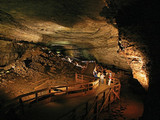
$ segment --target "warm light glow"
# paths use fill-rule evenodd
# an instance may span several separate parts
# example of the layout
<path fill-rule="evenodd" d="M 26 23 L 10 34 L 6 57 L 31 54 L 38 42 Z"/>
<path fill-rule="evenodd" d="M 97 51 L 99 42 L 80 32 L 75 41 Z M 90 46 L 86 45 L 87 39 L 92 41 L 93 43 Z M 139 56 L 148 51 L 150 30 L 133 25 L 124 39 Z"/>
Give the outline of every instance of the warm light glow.
<path fill-rule="evenodd" d="M 147 90 L 149 85 L 148 84 L 149 81 L 145 72 L 136 72 L 138 73 L 134 73 L 133 76 L 134 78 L 138 79 L 138 80 L 143 87 Z"/>
<path fill-rule="evenodd" d="M 144 54 L 138 50 L 137 49 L 135 53 L 135 49 L 137 48 L 127 48 L 129 49 L 125 49 L 124 53 L 123 53 L 127 59 L 127 61 L 130 66 L 132 70 L 133 78 L 137 79 L 142 86 L 147 90 L 149 86 L 149 79 L 147 73 L 146 67 L 142 67 L 145 66 L 146 66 L 146 60 L 147 60 Z"/>
<path fill-rule="evenodd" d="M 27 31 L 23 31 L 19 29 L 14 29 L 13 31 L 12 29 L 12 33 L 13 39 L 15 36 L 17 40 L 23 40 L 31 42 L 41 42 L 42 40 L 42 35 L 32 32 Z"/>

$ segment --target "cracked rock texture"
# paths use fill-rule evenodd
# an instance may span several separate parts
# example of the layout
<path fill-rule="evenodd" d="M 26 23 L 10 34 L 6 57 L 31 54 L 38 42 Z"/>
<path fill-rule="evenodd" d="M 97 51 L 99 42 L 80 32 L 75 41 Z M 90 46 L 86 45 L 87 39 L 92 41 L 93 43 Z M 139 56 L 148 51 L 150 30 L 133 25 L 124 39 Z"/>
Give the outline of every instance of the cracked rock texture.
<path fill-rule="evenodd" d="M 141 84 L 144 88 L 148 89 L 149 77 L 149 73 L 148 69 L 149 61 L 147 54 L 147 46 L 143 42 L 143 38 L 141 34 L 143 28 L 137 23 L 142 19 L 140 15 L 143 14 L 143 10 L 141 8 L 137 8 L 131 7 L 138 4 L 136 0 L 123 1 L 125 0 L 78 0 L 64 1 L 50 0 L 42 1 L 44 0 L 34 1 L 30 0 L 26 1 L 22 0 L 15 0 L 14 2 L 10 0 L 6 0 L 4 1 L 0 0 L 1 3 L 0 8 L 0 42 L 1 46 L 5 46 L 0 48 L 1 55 L 0 56 L 0 65 L 4 66 L 9 64 L 20 58 L 23 53 L 26 49 L 24 45 L 14 46 L 14 42 L 21 44 L 21 43 L 26 42 L 39 45 L 39 44 L 44 45 L 53 49 L 62 50 L 62 47 L 64 53 L 69 56 L 83 58 L 88 60 L 93 59 L 97 60 L 97 62 L 110 66 L 130 71 L 132 70 L 133 77 L 137 79 Z M 133 13 L 134 9 L 138 11 L 138 17 Z M 141 2 L 137 5 L 139 6 L 144 2 Z M 9 43 L 12 47 L 7 47 Z"/>
<path fill-rule="evenodd" d="M 37 1 L 35 2 L 30 0 L 26 1 L 17 0 L 16 2 L 12 2 L 8 0 L 9 1 L 1 1 L 0 16 L 1 17 L 0 22 L 0 39 L 4 41 L 13 41 L 11 40 L 20 41 L 24 41 L 36 43 L 42 43 L 51 46 L 59 45 L 65 48 L 73 48 L 75 49 L 68 52 L 70 56 L 76 57 L 75 53 L 79 53 L 83 57 L 88 59 L 91 56 L 101 63 L 110 65 L 115 66 L 122 69 L 130 70 L 130 66 L 127 63 L 125 58 L 120 56 L 117 52 L 118 48 L 118 29 L 112 25 L 106 22 L 105 18 L 100 16 L 100 12 L 101 12 L 106 2 L 96 0 L 92 1 L 88 0 L 89 1 L 75 1 L 73 0 L 69 2 L 62 1 L 60 2 L 47 0 L 46 2 L 42 1 Z M 6 65 L 10 62 L 7 62 L 2 65 Z M 13 58 L 14 60 L 17 58 Z M 0 58 L 3 59 L 3 57 Z M 11 56 L 16 56 L 12 55 Z"/>
<path fill-rule="evenodd" d="M 159 3 L 155 0 L 80 0 L 70 0 L 66 2 L 66 0 L 4 0 L 0 0 L 0 54 L 0 69 L 5 67 L 6 65 L 10 67 L 16 61 L 21 57 L 27 48 L 24 43 L 35 45 L 44 45 L 56 51 L 62 50 L 67 55 L 74 57 L 81 57 L 87 59 L 95 59 L 100 63 L 111 65 L 118 68 L 130 71 L 132 70 L 133 77 L 137 79 L 146 90 L 149 86 L 149 90 L 145 105 L 144 115 L 144 119 L 150 119 L 159 120 L 158 112 L 160 107 L 157 104 L 160 98 L 157 94 L 157 89 L 159 89 L 159 56 L 157 53 L 159 50 L 159 19 L 157 19 L 159 14 Z"/>

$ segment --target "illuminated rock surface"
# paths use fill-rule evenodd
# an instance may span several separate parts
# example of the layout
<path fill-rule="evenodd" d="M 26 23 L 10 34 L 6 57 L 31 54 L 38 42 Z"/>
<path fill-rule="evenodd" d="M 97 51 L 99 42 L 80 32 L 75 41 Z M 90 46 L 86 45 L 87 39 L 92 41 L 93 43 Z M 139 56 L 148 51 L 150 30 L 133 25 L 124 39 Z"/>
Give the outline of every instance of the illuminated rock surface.
<path fill-rule="evenodd" d="M 104 1 L 96 0 L 71 0 L 66 2 L 65 0 L 60 1 L 56 0 L 48 0 L 44 1 L 40 0 L 30 0 L 26 1 L 22 0 L 0 0 L 0 53 L 0 69 L 8 70 L 17 60 L 21 58 L 27 49 L 36 45 L 43 45 L 56 51 L 59 50 L 69 56 L 83 58 L 91 60 L 93 59 L 100 63 L 132 72 L 134 78 L 138 80 L 142 86 L 147 90 L 149 86 L 149 81 L 152 87 L 148 90 L 151 97 L 156 91 L 157 85 L 157 80 L 159 77 L 158 69 L 159 71 L 159 57 L 156 52 L 159 51 L 159 37 L 157 37 L 159 29 L 153 29 L 153 22 L 155 27 L 158 23 L 156 7 L 152 8 L 156 3 L 144 0 L 140 1 L 134 0 L 108 0 Z M 123 46 L 124 48 L 120 50 L 119 46 Z M 121 40 L 122 44 L 118 44 L 119 40 Z M 150 71 L 152 63 L 153 62 L 152 70 Z M 154 100 L 158 101 L 158 97 Z M 151 71 L 151 76 L 149 76 Z"/>
<path fill-rule="evenodd" d="M 119 48 L 118 43 L 119 35 L 118 30 L 116 26 L 116 22 L 106 22 L 107 20 L 102 14 L 106 14 L 104 8 L 106 4 L 110 8 L 111 6 L 111 11 L 115 12 L 115 9 L 119 8 L 123 6 L 120 2 L 115 1 L 115 3 L 95 0 L 94 2 L 89 0 L 87 1 L 72 1 L 68 2 L 60 1 L 62 2 L 52 1 L 39 1 L 35 2 L 31 1 L 24 1 L 18 0 L 14 2 L 8 1 L 4 1 L 1 3 L 0 16 L 1 16 L 0 23 L 0 31 L 1 45 L 8 44 L 4 42 L 11 41 L 24 41 L 36 43 L 42 43 L 50 47 L 54 47 L 55 45 L 60 46 L 67 50 L 66 53 L 73 57 L 82 56 L 83 58 L 90 59 L 94 58 L 100 63 L 115 66 L 118 68 L 126 70 L 130 70 L 132 69 L 134 77 L 139 80 L 142 85 L 146 88 L 148 87 L 148 78 L 147 74 L 145 70 L 137 71 L 137 69 L 141 69 L 142 65 L 133 62 L 130 64 L 127 63 L 129 58 L 126 59 L 126 55 L 120 55 L 117 52 Z M 17 52 L 19 48 L 12 48 L 11 46 L 6 55 L 5 47 L 0 49 L 1 53 L 1 66 L 5 66 L 19 58 L 21 53 Z M 136 49 L 129 55 L 134 56 Z M 137 77 L 140 74 L 145 77 Z M 147 64 L 143 61 L 144 66 Z M 119 6 L 115 7 L 119 2 Z M 23 49 L 23 42 L 21 46 Z M 124 4 L 130 4 L 129 2 Z M 134 59 L 133 57 L 129 60 Z M 132 45 L 137 44 L 133 43 Z M 138 66 L 139 68 L 135 67 Z M 7 43 L 12 44 L 13 43 Z"/>

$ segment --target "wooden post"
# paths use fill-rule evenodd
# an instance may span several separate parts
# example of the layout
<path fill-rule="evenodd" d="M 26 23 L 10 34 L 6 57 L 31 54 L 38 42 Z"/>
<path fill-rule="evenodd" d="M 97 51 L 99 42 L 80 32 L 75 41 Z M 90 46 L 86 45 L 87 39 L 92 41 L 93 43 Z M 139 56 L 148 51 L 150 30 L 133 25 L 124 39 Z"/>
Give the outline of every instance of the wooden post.
<path fill-rule="evenodd" d="M 87 89 L 87 88 L 84 84 L 84 88 L 83 91 L 86 95 Z M 82 85 L 81 86 L 82 88 Z"/>
<path fill-rule="evenodd" d="M 68 86 L 66 86 L 66 94 L 68 94 Z"/>
<path fill-rule="evenodd" d="M 51 89 L 50 87 L 48 93 L 49 91 L 49 95 L 48 102 L 51 102 Z"/>
<path fill-rule="evenodd" d="M 19 98 L 20 108 L 23 115 L 24 113 L 24 107 L 23 103 L 22 98 Z"/>
<path fill-rule="evenodd" d="M 49 87 L 49 92 L 48 90 L 49 94 L 51 93 L 51 89 Z"/>
<path fill-rule="evenodd" d="M 98 96 L 96 96 L 96 101 L 94 111 L 94 116 L 95 114 L 94 120 L 97 120 L 98 116 L 98 100 L 97 102 Z"/>
<path fill-rule="evenodd" d="M 118 95 L 120 99 L 120 93 L 121 85 L 119 83 L 118 90 Z"/>
<path fill-rule="evenodd" d="M 38 102 L 38 93 L 35 93 L 35 97 L 37 104 Z"/>
<path fill-rule="evenodd" d="M 111 93 L 110 92 L 108 99 L 108 110 L 110 113 L 110 97 Z"/>
<path fill-rule="evenodd" d="M 116 95 L 114 94 L 113 95 L 113 101 L 117 100 L 116 99 Z M 113 89 L 114 93 L 115 92 L 115 86 Z"/>
<path fill-rule="evenodd" d="M 87 91 L 89 91 L 89 84 L 87 84 Z"/>
<path fill-rule="evenodd" d="M 86 114 L 85 115 L 89 114 L 88 113 L 88 101 L 86 104 Z"/>
<path fill-rule="evenodd" d="M 75 80 L 77 83 L 77 73 L 75 73 Z"/>
<path fill-rule="evenodd" d="M 103 94 L 103 97 L 102 106 L 105 101 L 105 91 Z"/>
<path fill-rule="evenodd" d="M 83 83 L 84 76 L 83 74 L 81 79 L 82 81 Z"/>

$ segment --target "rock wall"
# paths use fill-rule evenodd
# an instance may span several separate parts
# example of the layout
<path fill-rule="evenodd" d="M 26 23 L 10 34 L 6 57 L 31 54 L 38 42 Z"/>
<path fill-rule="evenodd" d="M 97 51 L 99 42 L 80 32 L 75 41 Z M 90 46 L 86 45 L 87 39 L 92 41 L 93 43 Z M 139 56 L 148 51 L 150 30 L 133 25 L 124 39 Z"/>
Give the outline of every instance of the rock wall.
<path fill-rule="evenodd" d="M 10 17 L 6 16 L 9 21 L 3 22 L 0 22 L 0 36 L 1 40 L 2 38 L 6 40 L 16 40 L 17 42 L 22 41 L 24 41 L 36 43 L 41 43 L 45 44 L 50 47 L 58 45 L 67 48 L 68 45 L 73 46 L 73 53 L 77 51 L 84 57 L 84 58 L 89 59 L 86 57 L 91 56 L 99 62 L 105 64 L 116 66 L 121 69 L 130 70 L 130 66 L 126 63 L 126 59 L 124 57 L 120 57 L 117 52 L 118 46 L 118 29 L 114 26 L 110 24 L 106 23 L 106 19 L 103 17 L 99 16 L 99 14 L 104 6 L 104 2 L 103 1 L 99 2 L 96 0 L 92 7 L 97 6 L 94 9 L 84 8 L 88 10 L 87 13 L 83 13 L 86 15 L 80 15 L 79 17 L 79 21 L 72 25 L 72 27 L 64 26 L 63 23 L 59 24 L 51 19 L 45 20 L 38 18 L 40 17 L 35 17 L 37 13 L 34 13 L 34 18 L 32 18 L 28 15 L 24 13 L 23 14 L 19 14 L 15 11 L 14 15 L 10 10 L 6 10 L 8 8 L 4 8 L 3 11 L 5 10 L 5 14 L 10 15 Z M 3 19 L 5 15 L 1 13 L 2 19 Z M 90 5 L 93 2 L 89 1 L 88 1 Z M 55 18 L 59 16 L 54 16 Z M 98 6 L 95 5 L 98 3 Z M 10 21 L 14 21 L 15 22 L 10 22 Z M 39 4 L 41 3 L 36 3 Z"/>
<path fill-rule="evenodd" d="M 15 42 L 10 42 L 2 40 L 0 42 L 1 47 L 0 48 L 0 54 L 1 52 L 0 57 L 0 66 L 5 66 L 13 62 L 14 62 L 22 55 L 26 48 L 20 44 L 14 43 Z"/>
<path fill-rule="evenodd" d="M 148 57 L 147 58 L 147 54 L 143 49 L 142 51 L 141 46 L 133 44 L 130 45 L 131 42 L 126 41 L 128 40 L 121 39 L 120 47 L 121 47 L 123 48 L 119 50 L 119 53 L 120 55 L 125 57 L 132 70 L 133 78 L 137 79 L 143 87 L 147 90 L 149 86 L 149 67 L 146 65 L 148 65 L 150 61 Z M 145 46 L 146 48 L 145 49 L 148 47 L 146 46 Z"/>
<path fill-rule="evenodd" d="M 82 1 L 72 1 L 68 2 L 62 1 L 60 2 L 47 0 L 46 4 L 44 11 L 40 11 L 44 2 L 40 0 L 35 2 L 31 1 L 25 2 L 27 1 L 20 1 L 16 3 L 12 3 L 2 2 L 0 15 L 1 19 L 0 24 L 0 37 L 2 38 L 19 41 L 26 41 L 36 43 L 41 43 L 45 44 L 50 47 L 58 45 L 67 48 L 68 45 L 73 46 L 74 49 L 72 53 L 79 51 L 84 58 L 91 56 L 96 59 L 100 63 L 116 66 L 118 68 L 128 70 L 128 71 L 132 69 L 134 78 L 138 79 L 141 84 L 146 88 L 148 87 L 149 78 L 148 77 L 149 72 L 147 67 L 146 67 L 149 62 L 147 57 L 146 47 L 143 41 L 144 41 L 141 34 L 144 28 L 139 27 L 139 20 L 144 20 L 140 15 L 144 13 L 141 10 L 141 5 L 143 3 L 136 0 L 131 0 L 127 1 L 121 0 L 104 0 L 100 1 L 98 0 L 90 1 L 92 0 Z M 126 48 L 122 51 L 117 49 L 122 46 Z M 141 49 L 144 45 L 144 51 Z M 134 8 L 135 5 L 138 5 L 138 7 Z M 37 5 L 37 9 L 35 9 L 35 5 Z M 29 10 L 25 9 L 29 6 Z M 135 12 L 139 13 L 136 16 Z M 16 55 L 13 55 L 15 60 Z M 50 7 L 51 4 L 54 7 Z M 19 8 L 22 11 L 18 11 Z M 119 43 L 120 40 L 123 43 Z M 0 60 L 5 62 L 6 60 Z M 8 62 L 2 64 L 7 64 L 10 60 Z M 58 7 L 54 5 L 58 5 Z M 6 57 L 2 57 L 3 59 Z"/>
<path fill-rule="evenodd" d="M 0 0 L 0 39 L 5 41 L 7 43 L 1 43 L 1 46 L 6 46 L 0 48 L 1 53 L 0 56 L 0 65 L 4 66 L 17 59 L 19 55 L 18 52 L 12 52 L 14 47 L 7 47 L 8 40 L 25 41 L 36 43 L 40 42 L 47 45 L 52 46 L 58 45 L 63 46 L 71 45 L 76 50 L 81 51 L 82 49 L 88 51 L 85 53 L 93 55 L 97 61 L 103 63 L 116 66 L 123 69 L 128 70 L 132 69 L 133 75 L 147 90 L 148 87 L 148 96 L 146 100 L 146 108 L 144 114 L 144 119 L 150 119 L 159 120 L 158 112 L 160 107 L 158 107 L 160 98 L 157 92 L 159 88 L 159 57 L 157 53 L 159 50 L 159 21 L 158 17 L 159 13 L 159 3 L 155 0 L 101 0 L 86 0 L 78 1 L 71 0 L 66 2 L 65 0 L 60 1 L 54 0 L 45 0 L 47 1 L 40 0 L 38 1 L 28 0 L 29 1 L 19 0 L 12 2 L 9 0 Z M 117 54 L 118 47 L 120 49 Z"/>

